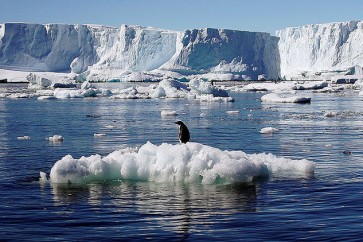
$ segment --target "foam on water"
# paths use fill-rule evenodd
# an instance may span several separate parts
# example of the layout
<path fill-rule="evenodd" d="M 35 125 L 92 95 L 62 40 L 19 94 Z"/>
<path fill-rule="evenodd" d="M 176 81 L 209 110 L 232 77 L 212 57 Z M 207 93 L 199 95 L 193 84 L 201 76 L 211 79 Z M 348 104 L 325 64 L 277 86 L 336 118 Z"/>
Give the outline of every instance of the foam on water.
<path fill-rule="evenodd" d="M 250 182 L 259 177 L 265 177 L 271 174 L 291 176 L 304 176 L 314 174 L 315 163 L 308 160 L 293 160 L 265 153 L 248 155 L 242 151 L 228 151 L 197 143 L 178 144 L 176 145 L 165 143 L 157 145 L 148 142 L 139 148 L 126 148 L 115 151 L 104 157 L 98 154 L 87 157 L 82 156 L 80 159 L 73 158 L 70 154 L 55 163 L 50 172 L 50 181 L 53 183 L 84 183 L 108 180 L 130 180 L 164 182 L 183 182 L 208 184 L 221 183 L 227 184 L 241 182 Z"/>

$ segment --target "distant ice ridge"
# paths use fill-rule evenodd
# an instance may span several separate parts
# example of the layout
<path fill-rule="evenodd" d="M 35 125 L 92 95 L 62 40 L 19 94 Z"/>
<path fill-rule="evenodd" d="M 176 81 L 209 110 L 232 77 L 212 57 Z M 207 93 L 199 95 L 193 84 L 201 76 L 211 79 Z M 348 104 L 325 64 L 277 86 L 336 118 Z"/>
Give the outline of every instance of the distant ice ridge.
<path fill-rule="evenodd" d="M 184 83 L 174 80 L 163 80 L 156 84 L 152 84 L 148 86 L 142 86 L 136 85 L 122 89 L 109 89 L 95 86 L 87 81 L 83 82 L 80 88 L 62 88 L 46 89 L 42 89 L 42 84 L 46 83 L 48 88 L 48 79 L 40 78 L 35 75 L 31 75 L 32 78 L 39 81 L 39 84 L 30 85 L 33 89 L 36 85 L 38 90 L 33 94 L 27 94 L 24 96 L 22 92 L 14 96 L 8 94 L 3 96 L 3 98 L 29 98 L 36 97 L 40 100 L 77 98 L 100 97 L 109 97 L 115 99 L 138 99 L 161 98 L 182 98 L 195 99 L 203 101 L 213 101 L 234 102 L 233 98 L 229 96 L 228 92 L 218 87 L 214 86 L 209 82 L 196 79 L 191 80 L 189 83 Z"/>
<path fill-rule="evenodd" d="M 345 22 L 322 24 L 317 24 L 307 25 L 299 27 L 287 28 L 276 32 L 276 35 L 280 38 L 279 43 L 279 50 L 281 62 L 280 68 L 281 70 L 281 77 L 289 80 L 290 78 L 299 79 L 330 79 L 330 76 L 340 74 L 363 74 L 363 21 L 350 21 Z"/>
<path fill-rule="evenodd" d="M 55 163 L 50 172 L 50 181 L 53 183 L 84 183 L 108 180 L 129 180 L 163 182 L 179 182 L 213 184 L 228 184 L 242 182 L 251 182 L 260 177 L 265 177 L 271 174 L 275 175 L 305 177 L 314 173 L 315 163 L 308 160 L 294 160 L 263 153 L 250 155 L 240 151 L 227 151 L 205 145 L 198 143 L 191 143 L 174 145 L 165 143 L 157 145 L 148 142 L 139 148 L 127 148 L 115 151 L 104 157 L 97 155 L 93 155 L 88 157 L 74 158 L 70 155 L 64 157 Z M 44 180 L 44 173 L 42 177 Z"/>
<path fill-rule="evenodd" d="M 119 28 L 91 25 L 41 24 L 7 23 L 0 25 L 0 68 L 32 72 L 36 71 L 49 72 L 71 72 L 78 75 L 78 80 L 102 81 L 111 80 L 158 80 L 166 77 L 181 78 L 187 76 L 208 78 L 229 80 L 228 79 L 246 80 L 262 78 L 275 78 L 279 76 L 278 38 L 265 33 L 216 29 L 201 29 L 187 30 L 183 32 L 136 26 L 123 25 Z"/>

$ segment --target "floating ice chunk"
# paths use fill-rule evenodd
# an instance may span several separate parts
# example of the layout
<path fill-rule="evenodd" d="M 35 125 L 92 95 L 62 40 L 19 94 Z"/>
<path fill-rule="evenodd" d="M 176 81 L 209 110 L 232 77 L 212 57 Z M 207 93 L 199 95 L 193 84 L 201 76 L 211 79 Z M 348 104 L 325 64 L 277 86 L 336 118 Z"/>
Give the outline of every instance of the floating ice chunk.
<path fill-rule="evenodd" d="M 40 100 L 44 100 L 57 99 L 53 96 L 40 96 L 36 99 Z"/>
<path fill-rule="evenodd" d="M 134 87 L 130 87 L 125 89 L 119 90 L 114 90 L 113 93 L 118 95 L 111 96 L 113 97 L 111 98 L 120 99 L 145 99 L 149 98 L 149 95 L 146 93 L 139 93 L 138 90 Z"/>
<path fill-rule="evenodd" d="M 94 137 L 104 137 L 107 135 L 104 133 L 96 133 L 95 132 Z"/>
<path fill-rule="evenodd" d="M 324 115 L 324 117 L 336 117 L 337 115 L 337 113 L 335 112 L 326 112 Z"/>
<path fill-rule="evenodd" d="M 52 85 L 52 81 L 46 78 L 38 76 L 32 73 L 31 73 L 25 78 L 28 80 L 29 84 L 28 88 L 30 89 L 34 89 L 47 88 L 51 86 Z"/>
<path fill-rule="evenodd" d="M 58 88 L 54 90 L 54 96 L 59 99 L 76 98 L 92 97 L 96 97 L 99 92 L 98 90 L 94 89 L 88 89 L 84 90 L 78 89 L 64 89 Z"/>
<path fill-rule="evenodd" d="M 196 79 L 192 79 L 189 83 L 189 87 L 191 88 L 191 92 L 195 93 L 196 95 L 211 94 L 215 97 L 229 97 L 228 92 L 222 89 L 212 85 L 211 82 L 208 82 Z"/>
<path fill-rule="evenodd" d="M 337 87 L 326 87 L 322 89 L 315 90 L 312 92 L 317 93 L 337 93 L 344 90 L 345 88 L 344 86 L 341 86 Z"/>
<path fill-rule="evenodd" d="M 55 135 L 51 136 L 45 139 L 51 142 L 62 142 L 64 139 L 62 135 Z"/>
<path fill-rule="evenodd" d="M 309 103 L 311 102 L 311 98 L 309 97 L 305 97 L 290 95 L 286 93 L 285 94 L 279 93 L 280 94 L 275 93 L 271 93 L 263 96 L 261 98 L 262 101 L 268 103 Z"/>
<path fill-rule="evenodd" d="M 265 134 L 271 134 L 276 132 L 280 130 L 279 129 L 272 127 L 264 127 L 266 128 L 262 128 L 260 131 L 260 133 Z"/>
<path fill-rule="evenodd" d="M 46 178 L 46 173 L 42 172 L 40 172 L 40 176 L 39 181 L 44 183 L 48 181 L 47 176 Z"/>
<path fill-rule="evenodd" d="M 240 111 L 238 110 L 230 110 L 225 112 L 228 114 L 231 115 L 239 114 Z"/>
<path fill-rule="evenodd" d="M 151 90 L 150 95 L 153 98 L 183 98 L 187 97 L 188 92 L 187 90 L 187 86 L 184 84 L 178 81 L 174 80 L 162 80 L 158 85 L 158 86 Z"/>
<path fill-rule="evenodd" d="M 128 148 L 115 151 L 104 157 L 98 155 L 94 155 L 77 159 L 68 155 L 57 161 L 52 168 L 50 174 L 50 179 L 52 183 L 84 183 L 105 180 L 131 180 L 165 182 L 182 182 L 212 184 L 215 183 L 222 183 L 227 184 L 241 182 L 250 182 L 259 177 L 264 177 L 270 174 L 280 174 L 292 176 L 303 177 L 308 176 L 314 173 L 315 163 L 307 160 L 293 160 L 285 158 L 277 157 L 271 154 L 257 154 L 249 155 L 241 151 L 227 151 L 198 143 L 189 142 L 186 144 L 179 144 L 175 145 L 164 143 L 158 146 L 148 142 L 139 148 Z"/>
<path fill-rule="evenodd" d="M 320 89 L 324 89 L 322 88 L 328 87 L 328 82 L 326 81 L 307 81 L 301 84 L 297 83 L 293 88 L 295 90 L 309 90 L 313 89 L 315 90 Z"/>
<path fill-rule="evenodd" d="M 201 94 L 203 95 L 199 95 L 198 98 L 200 101 L 215 102 L 234 102 L 234 99 L 231 97 L 217 97 L 212 94 Z"/>
<path fill-rule="evenodd" d="M 242 91 L 252 91 L 256 92 L 265 91 L 287 90 L 288 90 L 292 89 L 295 83 L 290 81 L 291 82 L 278 82 L 280 83 L 267 82 L 251 83 L 245 86 L 240 89 Z"/>
<path fill-rule="evenodd" d="M 363 89 L 363 79 L 361 79 L 357 80 L 353 85 L 353 88 L 358 89 Z"/>
<path fill-rule="evenodd" d="M 176 111 L 164 110 L 161 111 L 161 115 L 162 117 L 171 116 L 177 116 L 178 115 Z"/>
<path fill-rule="evenodd" d="M 88 81 L 86 81 L 82 83 L 81 88 L 83 90 L 91 89 L 95 89 L 95 86 Z"/>
<path fill-rule="evenodd" d="M 45 90 L 43 89 L 39 89 L 41 90 L 37 90 L 35 93 L 36 96 L 54 96 L 54 91 L 49 89 L 45 89 Z"/>
<path fill-rule="evenodd" d="M 19 140 L 29 140 L 30 138 L 30 136 L 20 136 L 16 138 Z"/>
<path fill-rule="evenodd" d="M 109 129 L 113 129 L 117 127 L 113 125 L 106 125 L 105 128 Z"/>
<path fill-rule="evenodd" d="M 328 148 L 332 148 L 334 146 L 331 144 L 326 144 L 325 147 Z"/>
<path fill-rule="evenodd" d="M 25 93 L 13 93 L 9 95 L 6 97 L 8 98 L 18 99 L 23 98 L 31 98 L 35 95 L 31 94 Z"/>

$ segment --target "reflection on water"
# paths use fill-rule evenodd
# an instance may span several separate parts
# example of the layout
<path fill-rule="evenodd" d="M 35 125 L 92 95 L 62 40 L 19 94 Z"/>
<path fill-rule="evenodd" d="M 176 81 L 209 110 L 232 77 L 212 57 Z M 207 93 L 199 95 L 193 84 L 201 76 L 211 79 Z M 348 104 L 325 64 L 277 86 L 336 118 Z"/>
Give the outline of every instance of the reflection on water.
<path fill-rule="evenodd" d="M 182 235 L 181 238 L 187 238 L 190 233 L 195 232 L 201 227 L 218 226 L 218 224 L 232 222 L 236 214 L 247 212 L 256 212 L 258 185 L 250 184 L 242 184 L 217 186 L 211 185 L 172 183 L 134 182 L 107 182 L 109 183 L 81 185 L 83 186 L 51 184 L 55 206 L 63 206 L 73 204 L 82 204 L 98 214 L 106 214 L 113 218 L 126 216 L 129 223 L 140 223 L 145 230 L 149 230 L 152 227 Z"/>

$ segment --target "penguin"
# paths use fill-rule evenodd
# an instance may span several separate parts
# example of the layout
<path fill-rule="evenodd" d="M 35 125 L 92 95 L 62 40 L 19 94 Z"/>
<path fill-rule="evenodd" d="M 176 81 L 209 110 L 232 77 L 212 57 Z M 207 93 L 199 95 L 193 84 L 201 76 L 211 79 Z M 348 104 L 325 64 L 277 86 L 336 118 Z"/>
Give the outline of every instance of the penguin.
<path fill-rule="evenodd" d="M 190 139 L 190 134 L 188 129 L 186 125 L 181 121 L 178 121 L 174 123 L 179 125 L 179 139 L 180 143 L 184 143 L 184 144 L 188 142 Z"/>

